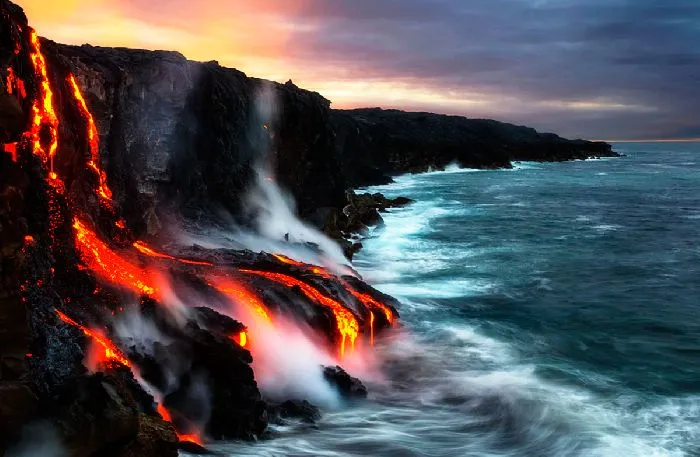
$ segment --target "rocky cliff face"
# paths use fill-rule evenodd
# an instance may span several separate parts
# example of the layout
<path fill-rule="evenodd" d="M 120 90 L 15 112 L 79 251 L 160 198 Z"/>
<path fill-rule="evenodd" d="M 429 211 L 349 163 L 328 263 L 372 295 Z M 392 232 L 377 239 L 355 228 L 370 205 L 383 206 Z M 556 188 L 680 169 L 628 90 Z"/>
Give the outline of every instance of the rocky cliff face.
<path fill-rule="evenodd" d="M 327 101 L 287 84 L 270 86 L 214 64 L 192 64 L 176 54 L 64 47 L 37 37 L 20 8 L 5 0 L 0 0 L 0 143 L 0 456 L 35 424 L 55 438 L 54 445 L 72 456 L 175 456 L 179 446 L 219 439 L 253 439 L 265 435 L 270 399 L 262 397 L 251 366 L 255 332 L 248 327 L 258 318 L 267 331 L 278 335 L 284 330 L 277 320 L 312 331 L 317 348 L 333 360 L 361 345 L 368 344 L 394 323 L 396 302 L 354 277 L 346 277 L 275 254 L 197 248 L 178 253 L 146 245 L 139 236 L 159 233 L 165 210 L 196 215 L 217 204 L 237 215 L 239 197 L 250 178 L 258 152 L 269 150 L 271 142 L 299 155 L 275 156 L 288 185 L 324 204 L 335 197 L 311 190 L 327 164 L 314 158 L 326 149 L 322 138 L 332 138 L 327 121 Z M 253 108 L 258 93 L 272 90 L 288 109 L 268 125 L 262 125 L 261 110 Z"/>
<path fill-rule="evenodd" d="M 336 152 L 348 181 L 355 185 L 362 185 L 374 181 L 384 181 L 384 176 L 410 172 L 422 172 L 431 169 L 441 169 L 452 163 L 468 168 L 510 168 L 512 161 L 562 161 L 607 156 L 618 156 L 607 143 L 564 139 L 554 134 L 540 133 L 531 128 L 489 120 L 425 113 L 375 109 L 335 110 L 330 113 L 334 128 L 337 133 Z"/>
<path fill-rule="evenodd" d="M 162 201 L 175 201 L 192 211 L 217 204 L 237 214 L 244 189 L 251 178 L 251 166 L 269 150 L 273 151 L 272 160 L 279 182 L 293 194 L 302 215 L 310 216 L 320 208 L 341 208 L 346 204 L 344 193 L 350 187 L 388 182 L 394 174 L 440 169 L 453 162 L 465 167 L 485 168 L 508 167 L 513 160 L 557 161 L 616 155 L 607 144 L 563 139 L 553 134 L 540 134 L 533 129 L 492 121 L 452 116 L 373 109 L 343 111 L 330 109 L 330 102 L 318 94 L 298 88 L 290 82 L 279 84 L 247 77 L 241 72 L 219 66 L 216 62 L 200 63 L 188 61 L 179 53 L 61 45 L 46 41 L 46 49 L 75 73 L 95 117 L 101 139 L 101 155 L 117 199 L 124 207 L 130 224 L 153 234 L 160 228 L 156 210 Z M 266 96 L 276 102 L 271 124 L 260 118 L 256 104 Z"/>

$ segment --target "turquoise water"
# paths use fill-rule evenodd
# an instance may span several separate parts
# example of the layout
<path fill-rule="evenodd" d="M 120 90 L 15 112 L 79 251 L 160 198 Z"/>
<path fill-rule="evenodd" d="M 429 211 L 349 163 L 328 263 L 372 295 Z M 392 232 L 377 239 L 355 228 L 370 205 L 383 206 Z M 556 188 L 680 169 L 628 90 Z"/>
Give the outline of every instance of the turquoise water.
<path fill-rule="evenodd" d="M 492 171 L 452 170 L 397 178 L 396 183 L 368 190 L 416 199 L 416 204 L 386 214 L 386 228 L 374 231 L 355 262 L 362 274 L 380 289 L 401 299 L 403 330 L 377 348 L 386 379 L 369 383 L 372 395 L 367 404 L 327 413 L 316 429 L 279 429 L 279 438 L 267 443 L 224 447 L 236 455 L 537 456 L 700 456 L 700 223 L 700 144 L 683 144 L 618 144 L 615 149 L 628 155 L 624 158 L 553 164 L 520 163 L 514 170 Z"/>

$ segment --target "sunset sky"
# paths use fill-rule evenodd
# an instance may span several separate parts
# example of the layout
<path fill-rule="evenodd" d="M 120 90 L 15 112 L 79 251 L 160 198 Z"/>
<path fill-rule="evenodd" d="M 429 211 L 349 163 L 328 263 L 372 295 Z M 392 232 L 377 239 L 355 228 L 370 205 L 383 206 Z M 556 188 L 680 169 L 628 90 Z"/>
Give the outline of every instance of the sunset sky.
<path fill-rule="evenodd" d="M 377 106 L 493 118 L 526 125 L 572 137 L 599 139 L 700 138 L 700 0 L 185 0 L 17 0 L 40 35 L 65 43 L 177 50 L 192 60 L 215 60 L 255 76 L 283 82 L 291 78 L 298 86 L 318 91 L 331 100 L 336 108 Z"/>

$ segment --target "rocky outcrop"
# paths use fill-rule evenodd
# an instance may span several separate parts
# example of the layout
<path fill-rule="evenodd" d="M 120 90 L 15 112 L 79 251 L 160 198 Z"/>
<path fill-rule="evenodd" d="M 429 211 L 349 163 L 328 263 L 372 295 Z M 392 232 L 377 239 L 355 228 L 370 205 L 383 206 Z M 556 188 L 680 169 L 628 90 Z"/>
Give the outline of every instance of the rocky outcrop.
<path fill-rule="evenodd" d="M 341 396 L 348 400 L 361 399 L 366 398 L 368 393 L 366 388 L 360 380 L 350 375 L 340 366 L 333 367 L 324 367 L 323 374 L 325 379 L 335 387 Z"/>
<path fill-rule="evenodd" d="M 560 161 L 617 155 L 607 143 L 579 140 L 571 141 L 549 133 L 540 133 L 531 128 L 490 120 L 426 113 L 376 109 L 334 110 L 331 117 L 336 135 L 336 153 L 349 183 L 354 186 L 383 183 L 392 175 L 408 172 L 421 172 L 443 168 L 452 163 L 469 168 L 510 168 L 512 161 Z"/>

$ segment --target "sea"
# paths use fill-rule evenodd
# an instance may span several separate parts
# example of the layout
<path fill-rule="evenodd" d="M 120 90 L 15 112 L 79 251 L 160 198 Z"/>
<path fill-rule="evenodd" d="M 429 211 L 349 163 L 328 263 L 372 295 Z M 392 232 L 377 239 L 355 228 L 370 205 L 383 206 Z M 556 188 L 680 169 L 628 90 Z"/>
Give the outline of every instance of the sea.
<path fill-rule="evenodd" d="M 385 225 L 370 232 L 353 264 L 369 283 L 401 300 L 401 328 L 374 347 L 384 378 L 368 382 L 369 400 L 326 412 L 318 424 L 281 427 L 273 431 L 277 438 L 256 443 L 231 443 L 214 449 L 226 455 L 263 456 L 476 456 L 614 456 L 627 457 L 700 456 L 700 143 L 616 143 L 613 148 L 625 157 L 560 163 L 517 163 L 512 170 L 468 170 L 451 167 L 446 170 L 397 177 L 392 184 L 360 190 L 415 199 L 411 206 L 391 210 L 384 215 Z"/>

